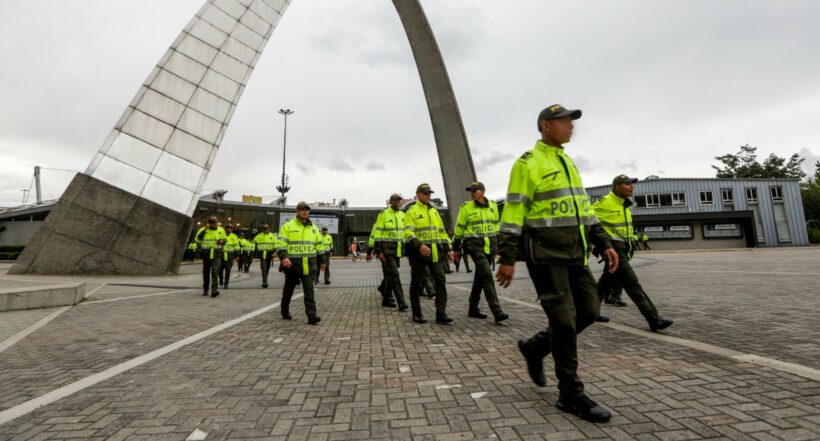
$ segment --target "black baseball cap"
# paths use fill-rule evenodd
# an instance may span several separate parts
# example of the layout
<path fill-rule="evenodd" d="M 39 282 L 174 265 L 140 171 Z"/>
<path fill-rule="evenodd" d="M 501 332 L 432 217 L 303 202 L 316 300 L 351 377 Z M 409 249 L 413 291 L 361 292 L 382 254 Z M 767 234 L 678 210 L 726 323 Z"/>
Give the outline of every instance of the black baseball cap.
<path fill-rule="evenodd" d="M 568 110 L 563 106 L 559 104 L 555 104 L 547 107 L 539 113 L 537 123 L 539 129 L 540 131 L 540 121 L 571 116 L 573 121 L 579 119 L 582 115 L 582 111 L 577 109 Z"/>
<path fill-rule="evenodd" d="M 471 192 L 475 190 L 480 190 L 484 191 L 485 187 L 483 183 L 476 181 L 470 184 L 470 186 L 466 187 L 466 191 L 470 191 Z"/>
<path fill-rule="evenodd" d="M 417 186 L 416 193 L 434 193 L 431 188 L 429 184 L 425 183 L 421 183 L 418 187 Z"/>
<path fill-rule="evenodd" d="M 390 200 L 398 200 L 402 199 L 402 195 L 401 197 L 398 193 L 394 193 L 390 195 Z"/>
<path fill-rule="evenodd" d="M 303 201 L 298 203 L 296 209 L 299 210 L 306 209 L 310 210 L 310 206 L 305 202 Z"/>
<path fill-rule="evenodd" d="M 638 179 L 636 178 L 630 178 L 626 175 L 622 174 L 614 178 L 612 183 L 613 187 L 624 183 L 634 183 L 638 181 Z"/>
<path fill-rule="evenodd" d="M 209 223 L 214 222 L 214 223 L 218 221 L 217 217 L 213 215 L 210 215 L 207 220 Z"/>

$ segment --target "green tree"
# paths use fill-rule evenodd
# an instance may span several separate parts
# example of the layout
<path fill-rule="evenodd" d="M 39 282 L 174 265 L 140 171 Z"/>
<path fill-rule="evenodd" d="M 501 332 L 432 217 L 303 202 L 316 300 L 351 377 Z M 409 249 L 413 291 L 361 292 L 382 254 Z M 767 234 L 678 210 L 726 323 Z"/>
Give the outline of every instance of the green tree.
<path fill-rule="evenodd" d="M 757 158 L 757 147 L 746 144 L 740 147 L 739 151 L 734 154 L 727 154 L 715 157 L 723 166 L 711 166 L 716 172 L 716 178 L 780 178 L 803 179 L 807 174 L 800 168 L 804 159 L 795 153 L 788 159 L 771 154 L 761 163 Z"/>

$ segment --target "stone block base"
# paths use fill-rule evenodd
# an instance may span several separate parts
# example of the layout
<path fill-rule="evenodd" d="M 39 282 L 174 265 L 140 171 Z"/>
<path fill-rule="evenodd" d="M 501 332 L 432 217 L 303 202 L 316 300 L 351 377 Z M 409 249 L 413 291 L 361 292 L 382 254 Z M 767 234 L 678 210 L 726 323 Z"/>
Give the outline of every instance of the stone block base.
<path fill-rule="evenodd" d="M 140 275 L 159 275 L 177 273 L 192 226 L 192 220 L 187 216 L 83 174 L 77 174 L 9 272 L 13 274 Z"/>

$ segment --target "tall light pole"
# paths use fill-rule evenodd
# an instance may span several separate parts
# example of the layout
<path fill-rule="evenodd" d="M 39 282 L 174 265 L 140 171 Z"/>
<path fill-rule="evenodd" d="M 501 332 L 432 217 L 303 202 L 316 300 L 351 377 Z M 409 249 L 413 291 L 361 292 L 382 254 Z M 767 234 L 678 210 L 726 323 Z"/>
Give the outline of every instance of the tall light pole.
<path fill-rule="evenodd" d="M 20 189 L 23 195 L 22 199 L 22 203 L 21 206 L 25 206 L 28 193 L 31 190 L 27 189 Z"/>
<path fill-rule="evenodd" d="M 277 191 L 279 191 L 281 195 L 280 200 L 281 206 L 284 207 L 285 203 L 285 194 L 289 191 L 290 187 L 285 184 L 287 184 L 286 179 L 285 164 L 286 166 L 286 153 L 287 131 L 287 117 L 295 112 L 290 109 L 279 109 L 278 113 L 285 116 L 284 123 L 284 129 L 283 152 L 283 168 L 282 172 L 281 185 L 276 187 Z"/>

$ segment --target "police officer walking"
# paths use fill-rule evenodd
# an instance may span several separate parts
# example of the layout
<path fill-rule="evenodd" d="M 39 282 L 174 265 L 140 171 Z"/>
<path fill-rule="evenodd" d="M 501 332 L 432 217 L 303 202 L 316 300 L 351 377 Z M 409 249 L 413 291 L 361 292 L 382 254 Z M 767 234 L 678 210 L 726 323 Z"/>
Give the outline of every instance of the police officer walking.
<path fill-rule="evenodd" d="M 405 213 L 401 211 L 401 196 L 395 193 L 390 196 L 390 206 L 382 210 L 379 214 L 376 221 L 373 225 L 369 242 L 373 248 L 368 253 L 367 259 L 369 260 L 374 252 L 382 264 L 383 279 L 379 289 L 382 295 L 382 307 L 398 307 L 399 311 L 405 311 L 408 307 L 405 300 L 399 272 L 400 260 L 403 254 L 403 249 L 405 222 Z"/>
<path fill-rule="evenodd" d="M 328 232 L 328 227 L 321 227 L 322 250 L 322 260 L 324 263 L 324 284 L 330 284 L 330 275 L 329 266 L 333 248 L 333 238 Z M 317 269 L 317 272 L 315 278 L 315 283 L 319 284 L 320 275 L 322 271 Z"/>
<path fill-rule="evenodd" d="M 614 273 L 604 272 L 598 282 L 598 289 L 599 295 L 602 300 L 613 291 L 622 287 L 638 308 L 648 323 L 651 330 L 656 332 L 672 325 L 673 321 L 661 317 L 641 285 L 629 262 L 634 254 L 631 239 L 634 233 L 631 210 L 632 202 L 629 198 L 633 195 L 634 189 L 633 184 L 638 180 L 624 175 L 619 175 L 613 179 L 613 187 L 610 193 L 593 204 L 593 209 L 603 228 L 610 237 L 613 247 L 618 254 L 620 263 Z"/>
<path fill-rule="evenodd" d="M 317 247 L 321 252 L 322 246 L 322 239 L 318 229 L 309 219 L 310 206 L 304 202 L 299 202 L 297 206 L 296 217 L 282 225 L 279 232 L 279 241 L 277 245 L 277 252 L 282 264 L 285 277 L 281 307 L 282 318 L 288 320 L 292 318 L 289 311 L 290 302 L 296 285 L 300 282 L 303 289 L 305 310 L 309 324 L 314 325 L 319 323 L 321 319 L 317 314 L 314 292 L 313 276 L 318 268 L 324 269 L 324 264 L 317 255 Z"/>
<path fill-rule="evenodd" d="M 224 227 L 226 237 L 226 241 L 223 247 L 223 258 L 220 263 L 219 274 L 219 285 L 225 289 L 229 289 L 230 275 L 233 264 L 241 250 L 239 239 L 237 235 L 233 231 L 233 226 L 229 224 Z"/>
<path fill-rule="evenodd" d="M 411 269 L 410 297 L 412 312 L 412 320 L 417 323 L 427 323 L 421 312 L 420 295 L 424 288 L 425 269 L 428 269 L 435 285 L 436 324 L 449 324 L 454 320 L 446 315 L 447 294 L 444 270 L 440 260 L 451 258 L 448 245 L 449 240 L 441 218 L 436 208 L 430 202 L 432 191 L 429 184 L 423 183 L 418 186 L 416 192 L 417 201 L 408 209 L 405 215 L 405 222 L 404 239 L 408 246 L 408 253 Z"/>
<path fill-rule="evenodd" d="M 256 235 L 254 239 L 257 255 L 260 260 L 260 265 L 262 276 L 262 288 L 268 288 L 268 277 L 275 248 L 276 248 L 278 240 L 275 233 L 271 232 L 269 224 L 264 224 L 261 232 Z"/>
<path fill-rule="evenodd" d="M 537 126 L 541 136 L 532 150 L 525 153 L 513 164 L 506 202 L 501 219 L 499 242 L 500 262 L 497 278 L 502 287 L 508 287 L 513 279 L 520 241 L 523 245 L 527 267 L 542 306 L 549 320 L 549 327 L 528 339 L 519 339 L 518 345 L 527 362 L 530 377 L 539 387 L 546 384 L 542 359 L 552 351 L 559 392 L 557 408 L 593 422 L 605 422 L 611 418 L 610 412 L 584 395 L 584 386 L 578 375 L 577 335 L 596 320 L 600 308 L 595 281 L 588 267 L 588 255 L 591 242 L 601 250 L 613 273 L 618 267 L 618 255 L 612 248 L 609 238 L 596 219 L 577 168 L 564 150 L 563 144 L 569 142 L 573 129 L 573 120 L 581 117 L 581 110 L 568 110 L 560 105 L 551 105 L 538 114 Z"/>
<path fill-rule="evenodd" d="M 243 232 L 240 236 L 240 242 L 241 252 L 240 263 L 238 269 L 242 272 L 248 273 L 253 258 L 253 254 L 255 249 L 255 244 L 246 238 Z"/>
<path fill-rule="evenodd" d="M 207 226 L 200 228 L 195 236 L 195 239 L 201 250 L 203 283 L 203 296 L 209 295 L 209 287 L 211 297 L 216 297 L 220 294 L 218 290 L 219 270 L 223 246 L 226 241 L 226 234 L 222 227 L 218 227 L 218 219 L 214 216 L 209 216 L 207 222 Z"/>
<path fill-rule="evenodd" d="M 466 190 L 470 192 L 472 200 L 464 203 L 460 208 L 457 219 L 453 245 L 454 259 L 458 259 L 463 255 L 471 255 L 475 264 L 476 272 L 469 299 L 468 317 L 486 319 L 487 315 L 478 310 L 482 290 L 496 322 L 502 322 L 510 317 L 503 311 L 498 300 L 490 264 L 497 252 L 499 213 L 496 203 L 487 199 L 484 195 L 485 188 L 482 182 L 473 182 Z"/>

